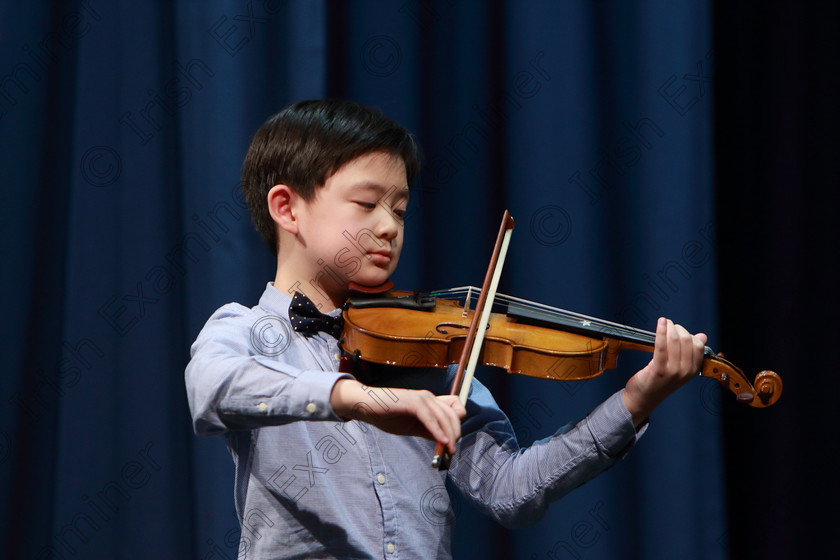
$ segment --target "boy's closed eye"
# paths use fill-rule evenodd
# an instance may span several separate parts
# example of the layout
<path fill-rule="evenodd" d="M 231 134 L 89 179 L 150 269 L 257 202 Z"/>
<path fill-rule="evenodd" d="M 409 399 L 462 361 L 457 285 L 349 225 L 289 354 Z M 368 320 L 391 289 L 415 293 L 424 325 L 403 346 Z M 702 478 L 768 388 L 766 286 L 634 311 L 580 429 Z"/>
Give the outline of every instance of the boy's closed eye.
<path fill-rule="evenodd" d="M 377 206 L 376 202 L 357 201 L 353 201 L 357 204 L 363 208 L 367 210 L 374 210 Z"/>
<path fill-rule="evenodd" d="M 379 201 L 375 202 L 357 201 L 353 201 L 358 205 L 366 211 L 371 211 L 375 210 L 380 203 Z M 400 208 L 388 207 L 389 211 L 395 216 L 401 219 L 405 217 L 407 210 L 404 208 Z M 387 203 L 383 205 L 387 207 Z"/>

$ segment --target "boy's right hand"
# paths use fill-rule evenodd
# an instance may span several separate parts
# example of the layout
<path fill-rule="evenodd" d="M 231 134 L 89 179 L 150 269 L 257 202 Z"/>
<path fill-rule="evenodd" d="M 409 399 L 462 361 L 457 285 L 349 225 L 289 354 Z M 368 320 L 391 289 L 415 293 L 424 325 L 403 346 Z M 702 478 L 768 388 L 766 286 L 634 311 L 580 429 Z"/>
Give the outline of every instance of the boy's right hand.
<path fill-rule="evenodd" d="M 431 391 L 391 388 L 368 387 L 353 379 L 339 379 L 334 386 L 329 401 L 335 413 L 341 418 L 360 420 L 375 426 L 383 431 L 398 435 L 423 437 L 444 444 L 451 455 L 455 453 L 457 441 L 461 434 L 461 420 L 466 416 L 466 412 L 457 395 L 435 396 Z"/>

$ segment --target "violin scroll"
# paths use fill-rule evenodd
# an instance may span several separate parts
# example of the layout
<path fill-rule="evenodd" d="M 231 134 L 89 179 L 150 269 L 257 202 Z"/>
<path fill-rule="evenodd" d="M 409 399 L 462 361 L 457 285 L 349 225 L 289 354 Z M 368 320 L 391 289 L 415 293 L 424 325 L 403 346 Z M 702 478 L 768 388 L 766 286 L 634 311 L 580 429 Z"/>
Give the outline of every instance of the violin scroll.
<path fill-rule="evenodd" d="M 782 389 L 782 381 L 780 376 L 774 372 L 769 370 L 764 370 L 757 374 L 754 382 L 761 405 L 754 404 L 752 405 L 762 407 L 769 406 L 776 402 L 781 395 Z"/>
<path fill-rule="evenodd" d="M 757 408 L 762 408 L 772 405 L 780 398 L 782 391 L 782 381 L 779 375 L 774 372 L 766 370 L 760 372 L 755 376 L 754 384 L 750 383 L 741 370 L 719 354 L 713 357 L 706 357 L 700 374 L 705 377 L 710 377 L 715 379 L 725 388 L 733 393 L 738 401 Z"/>

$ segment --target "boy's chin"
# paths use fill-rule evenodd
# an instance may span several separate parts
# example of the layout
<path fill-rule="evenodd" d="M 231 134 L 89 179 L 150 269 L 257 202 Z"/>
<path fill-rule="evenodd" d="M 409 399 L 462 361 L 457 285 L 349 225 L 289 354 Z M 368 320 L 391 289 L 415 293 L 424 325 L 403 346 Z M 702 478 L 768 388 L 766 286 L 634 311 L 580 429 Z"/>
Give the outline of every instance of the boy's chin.
<path fill-rule="evenodd" d="M 352 282 L 365 286 L 369 286 L 371 287 L 378 286 L 386 282 L 391 277 L 391 271 L 386 269 L 375 269 L 377 270 L 362 271 L 351 279 Z"/>

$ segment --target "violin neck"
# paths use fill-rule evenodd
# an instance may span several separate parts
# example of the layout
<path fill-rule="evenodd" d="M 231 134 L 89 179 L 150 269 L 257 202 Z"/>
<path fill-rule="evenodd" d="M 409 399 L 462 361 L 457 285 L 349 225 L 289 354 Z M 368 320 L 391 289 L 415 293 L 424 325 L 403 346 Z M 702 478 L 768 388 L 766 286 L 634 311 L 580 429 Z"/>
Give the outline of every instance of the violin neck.
<path fill-rule="evenodd" d="M 564 330 L 584 335 L 614 339 L 644 348 L 653 346 L 655 339 L 655 333 L 623 325 L 557 309 L 530 305 L 513 301 L 508 303 L 507 315 L 523 323 L 553 328 L 560 328 Z"/>
<path fill-rule="evenodd" d="M 521 322 L 552 328 L 558 328 L 588 336 L 616 340 L 622 343 L 622 348 L 648 351 L 652 351 L 655 343 L 655 333 L 616 323 L 550 307 L 539 304 L 533 305 L 526 302 L 508 301 L 507 315 Z M 712 358 L 717 355 L 709 346 L 705 346 L 703 355 L 707 358 Z"/>
<path fill-rule="evenodd" d="M 498 293 L 496 300 L 497 311 L 523 323 L 570 331 L 584 335 L 614 339 L 643 347 L 653 347 L 655 340 L 655 333 L 589 316 Z M 429 295 L 458 300 L 467 308 L 471 307 L 481 290 L 475 287 L 467 286 L 439 292 L 433 292 Z"/>

